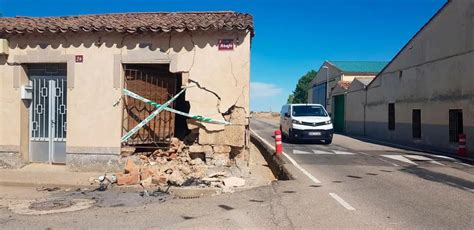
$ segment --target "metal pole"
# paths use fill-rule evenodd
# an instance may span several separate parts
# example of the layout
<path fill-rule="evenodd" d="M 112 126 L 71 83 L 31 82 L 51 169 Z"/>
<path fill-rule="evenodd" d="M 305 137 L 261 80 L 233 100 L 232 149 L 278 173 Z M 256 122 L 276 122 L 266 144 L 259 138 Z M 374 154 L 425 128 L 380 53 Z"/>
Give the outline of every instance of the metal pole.
<path fill-rule="evenodd" d="M 326 67 L 326 109 L 327 111 L 327 107 L 329 98 L 329 94 L 328 91 L 329 93 L 328 86 L 328 77 L 329 69 L 330 68 Z"/>
<path fill-rule="evenodd" d="M 326 66 L 322 66 L 323 69 L 326 69 L 326 90 L 325 94 L 326 92 L 325 101 L 325 108 L 327 111 L 328 99 L 328 93 L 329 95 L 328 91 L 329 93 L 328 88 L 328 82 L 329 68 Z"/>

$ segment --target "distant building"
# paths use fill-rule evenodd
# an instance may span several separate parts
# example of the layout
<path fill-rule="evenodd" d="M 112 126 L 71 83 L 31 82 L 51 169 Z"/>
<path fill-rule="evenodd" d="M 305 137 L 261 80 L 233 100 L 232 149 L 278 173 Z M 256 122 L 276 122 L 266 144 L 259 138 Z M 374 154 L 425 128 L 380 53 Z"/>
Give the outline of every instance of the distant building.
<path fill-rule="evenodd" d="M 347 118 L 347 132 L 354 134 L 364 134 L 372 138 L 412 146 L 455 154 L 458 148 L 459 134 L 467 134 L 467 148 L 469 157 L 474 157 L 474 43 L 474 22 L 472 18 L 474 11 L 472 0 L 456 0 L 447 2 L 420 30 L 401 50 L 395 57 L 367 87 L 360 84 L 350 88 L 345 98 L 351 98 L 346 102 Z"/>
<path fill-rule="evenodd" d="M 380 72 L 387 63 L 387 62 L 355 61 L 325 61 L 320 68 L 316 77 L 312 80 L 311 85 L 312 86 L 308 92 L 308 103 L 314 103 L 321 104 L 326 107 L 327 111 L 332 114 L 333 119 L 335 122 L 335 132 L 344 132 L 344 127 L 345 115 L 344 110 L 345 96 L 345 91 L 353 80 L 357 78 L 372 79 Z M 333 93 L 337 86 L 343 87 L 338 89 L 338 91 Z M 328 100 L 329 97 L 332 100 Z M 333 104 L 337 107 L 332 106 Z"/>

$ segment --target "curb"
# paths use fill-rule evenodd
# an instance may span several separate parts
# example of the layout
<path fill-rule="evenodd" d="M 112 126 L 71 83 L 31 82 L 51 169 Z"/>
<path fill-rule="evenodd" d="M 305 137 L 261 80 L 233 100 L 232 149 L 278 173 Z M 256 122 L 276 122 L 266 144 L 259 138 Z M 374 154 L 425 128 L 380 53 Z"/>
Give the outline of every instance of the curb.
<path fill-rule="evenodd" d="M 262 152 L 263 157 L 264 157 L 273 173 L 278 180 L 294 180 L 297 178 L 292 171 L 292 165 L 288 162 L 285 159 L 282 155 L 274 155 L 275 150 L 274 147 L 269 146 L 266 144 L 258 137 L 252 132 L 251 132 L 250 138 L 251 142 Z"/>
<path fill-rule="evenodd" d="M 405 150 L 419 152 L 415 154 L 424 155 L 428 155 L 425 153 L 428 153 L 434 155 L 444 156 L 453 158 L 461 161 L 471 163 L 469 164 L 474 164 L 474 159 L 462 157 L 444 152 L 441 152 L 427 149 L 419 148 L 397 144 L 379 140 L 369 138 L 361 136 L 350 135 L 344 134 L 338 134 L 340 135 L 350 137 L 355 139 L 373 143 L 376 144 L 397 148 Z"/>

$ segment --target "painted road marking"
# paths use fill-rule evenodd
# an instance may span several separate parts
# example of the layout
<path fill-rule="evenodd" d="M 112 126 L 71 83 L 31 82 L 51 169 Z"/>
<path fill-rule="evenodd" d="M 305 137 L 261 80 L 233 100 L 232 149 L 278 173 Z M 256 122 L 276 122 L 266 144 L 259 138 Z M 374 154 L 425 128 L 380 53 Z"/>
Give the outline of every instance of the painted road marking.
<path fill-rule="evenodd" d="M 376 158 L 384 162 L 392 165 L 396 167 L 399 167 L 399 165 L 391 162 L 379 157 Z"/>
<path fill-rule="evenodd" d="M 334 153 L 338 155 L 354 155 L 354 153 L 343 151 L 338 151 L 334 150 Z"/>
<path fill-rule="evenodd" d="M 297 149 L 293 150 L 293 154 L 299 154 L 303 155 L 312 154 L 312 153 L 306 151 L 296 150 Z"/>
<path fill-rule="evenodd" d="M 321 184 L 321 181 L 320 181 L 303 168 L 292 158 L 287 154 L 284 152 L 281 153 L 298 169 L 304 174 L 312 181 L 317 184 Z M 275 150 L 275 147 L 268 142 L 255 132 L 256 131 L 251 130 L 251 132 L 255 135 L 268 146 L 274 150 Z"/>
<path fill-rule="evenodd" d="M 408 159 L 401 155 L 381 155 L 384 157 L 392 159 L 406 163 L 413 164 L 413 165 L 417 165 L 416 163 Z"/>
<path fill-rule="evenodd" d="M 439 165 L 444 166 L 446 165 L 444 164 L 443 164 L 434 160 L 432 160 L 428 162 L 430 162 L 430 163 Z"/>
<path fill-rule="evenodd" d="M 414 160 L 425 161 L 430 161 L 433 159 L 424 156 L 414 155 L 403 155 L 406 157 Z"/>
<path fill-rule="evenodd" d="M 323 155 L 325 155 L 330 154 L 330 155 L 334 154 L 334 153 L 321 150 L 312 150 L 314 154 Z"/>
<path fill-rule="evenodd" d="M 403 155 L 406 157 L 414 160 L 423 161 L 427 161 L 433 164 L 442 165 L 440 166 L 445 166 L 445 165 L 430 158 L 424 156 L 416 155 Z"/>
<path fill-rule="evenodd" d="M 350 205 L 350 204 L 345 201 L 340 197 L 337 194 L 333 193 L 329 193 L 329 195 L 335 199 L 337 201 L 344 207 L 348 210 L 353 211 L 356 209 Z"/>

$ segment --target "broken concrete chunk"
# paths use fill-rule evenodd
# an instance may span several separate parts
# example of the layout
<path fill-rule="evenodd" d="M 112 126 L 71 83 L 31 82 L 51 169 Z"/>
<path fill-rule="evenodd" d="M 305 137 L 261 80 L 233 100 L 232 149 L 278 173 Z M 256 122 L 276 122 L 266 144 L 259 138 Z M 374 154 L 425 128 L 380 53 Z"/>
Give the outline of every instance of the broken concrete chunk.
<path fill-rule="evenodd" d="M 213 151 L 212 147 L 208 145 L 193 145 L 189 146 L 189 152 L 192 153 L 212 153 Z"/>
<path fill-rule="evenodd" d="M 201 158 L 197 157 L 198 158 L 193 159 L 190 161 L 190 165 L 203 165 L 204 163 Z"/>
<path fill-rule="evenodd" d="M 241 178 L 235 177 L 231 177 L 223 179 L 224 185 L 227 187 L 240 187 L 245 185 L 245 180 Z"/>
<path fill-rule="evenodd" d="M 185 181 L 185 180 L 179 171 L 173 171 L 173 172 L 168 178 L 168 182 L 169 184 L 178 186 L 182 186 Z"/>
<path fill-rule="evenodd" d="M 245 144 L 245 126 L 237 126 L 232 125 L 224 127 L 226 129 L 222 131 L 210 132 L 203 129 L 199 129 L 199 134 L 198 143 L 202 145 L 227 145 L 237 147 L 243 147 Z"/>
<path fill-rule="evenodd" d="M 228 115 L 224 116 L 226 120 L 228 120 L 231 124 L 236 125 L 248 125 L 249 122 L 248 115 L 244 108 L 234 106 L 229 110 L 230 112 Z"/>
<path fill-rule="evenodd" d="M 217 153 L 230 153 L 231 151 L 231 146 L 225 145 L 214 145 L 213 148 L 214 152 Z"/>

